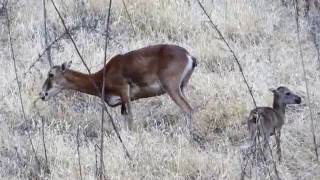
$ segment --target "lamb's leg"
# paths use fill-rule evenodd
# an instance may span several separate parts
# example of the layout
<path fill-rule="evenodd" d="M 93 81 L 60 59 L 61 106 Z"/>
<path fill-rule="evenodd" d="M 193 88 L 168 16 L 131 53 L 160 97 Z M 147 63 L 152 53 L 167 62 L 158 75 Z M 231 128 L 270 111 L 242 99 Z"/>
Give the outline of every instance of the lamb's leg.
<path fill-rule="evenodd" d="M 269 147 L 270 138 L 271 130 L 270 125 L 269 127 L 265 120 L 261 116 L 260 123 L 258 120 L 259 126 L 259 132 L 262 137 L 263 140 L 262 145 L 262 149 L 264 159 L 266 157 L 266 153 Z"/>
<path fill-rule="evenodd" d="M 276 128 L 275 133 L 276 147 L 277 145 L 276 149 L 277 147 L 276 151 L 277 149 L 276 153 L 277 152 L 279 162 L 280 162 L 282 157 L 281 156 L 281 148 L 280 143 L 281 129 L 277 129 Z"/>

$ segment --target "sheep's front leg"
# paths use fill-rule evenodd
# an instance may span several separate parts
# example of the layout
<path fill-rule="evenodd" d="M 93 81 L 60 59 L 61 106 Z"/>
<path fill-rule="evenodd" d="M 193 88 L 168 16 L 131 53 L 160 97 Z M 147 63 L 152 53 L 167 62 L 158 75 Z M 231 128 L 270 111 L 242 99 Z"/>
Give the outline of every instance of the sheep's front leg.
<path fill-rule="evenodd" d="M 122 94 L 121 98 L 122 102 L 121 110 L 121 114 L 124 115 L 126 123 L 127 123 L 127 129 L 132 130 L 133 123 L 132 125 L 133 117 L 131 108 L 130 91 L 130 87 L 128 84 Z"/>

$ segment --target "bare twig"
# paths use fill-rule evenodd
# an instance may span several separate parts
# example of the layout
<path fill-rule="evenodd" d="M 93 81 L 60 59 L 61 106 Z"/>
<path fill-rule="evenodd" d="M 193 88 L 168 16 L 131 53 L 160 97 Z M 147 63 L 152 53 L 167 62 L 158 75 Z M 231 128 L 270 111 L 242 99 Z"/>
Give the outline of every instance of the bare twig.
<path fill-rule="evenodd" d="M 77 132 L 77 136 L 76 134 L 77 138 L 76 136 L 77 142 L 77 149 L 78 161 L 79 171 L 80 179 L 82 180 L 83 178 L 82 177 L 81 162 L 80 149 L 80 145 L 79 134 L 80 128 L 78 125 Z"/>
<path fill-rule="evenodd" d="M 104 61 L 103 74 L 103 78 L 101 94 L 101 103 L 104 104 L 105 100 L 105 77 L 106 73 L 105 70 L 107 53 L 109 34 L 109 27 L 111 11 L 112 0 L 109 0 L 109 5 L 107 19 L 106 27 L 105 45 L 104 52 L 104 56 L 103 63 Z M 104 171 L 103 152 L 104 142 L 104 109 L 102 105 L 101 120 L 101 126 L 100 139 L 101 137 L 100 146 L 100 178 L 101 180 L 103 179 Z"/>
<path fill-rule="evenodd" d="M 44 123 L 44 118 L 43 116 L 39 116 L 41 117 L 42 129 L 42 141 L 44 150 L 45 160 L 45 172 L 48 174 L 50 174 L 50 171 L 48 163 L 47 151 L 45 141 L 45 134 L 44 130 L 45 132 Z"/>
<path fill-rule="evenodd" d="M 247 151 L 245 154 L 244 159 L 244 165 L 241 169 L 241 175 L 240 179 L 243 180 L 246 174 L 245 170 L 246 170 L 249 160 L 249 159 L 251 155 L 255 156 L 255 160 L 256 167 L 258 167 L 259 161 L 259 157 L 262 156 L 263 160 L 263 161 L 267 166 L 267 159 L 264 153 L 264 147 L 266 143 L 268 149 L 269 149 L 272 162 L 274 171 L 276 176 L 276 179 L 280 179 L 276 164 L 273 156 L 271 147 L 269 143 L 270 142 L 262 141 L 260 139 L 261 134 L 263 134 L 265 140 L 266 138 L 266 133 L 264 133 L 264 131 L 263 127 L 261 123 L 260 116 L 258 116 L 257 119 L 257 128 L 259 125 L 262 129 L 262 133 L 261 133 L 259 128 L 256 129 L 256 132 L 254 137 L 254 141 L 252 141 L 250 148 L 251 151 Z M 270 170 L 267 167 L 267 169 L 270 179 L 272 179 Z M 258 176 L 258 169 L 255 170 L 257 170 L 256 175 L 257 176 Z M 257 177 L 255 178 L 258 179 Z"/>
<path fill-rule="evenodd" d="M 122 1 L 124 8 L 129 20 L 133 30 L 135 36 L 135 34 L 136 34 L 133 22 L 129 13 L 126 5 L 125 0 L 122 0 Z"/>
<path fill-rule="evenodd" d="M 44 28 L 45 36 L 44 34 L 45 38 L 45 46 L 48 47 L 48 39 L 47 24 L 47 17 L 46 4 L 46 0 L 43 0 L 43 4 L 44 20 Z M 47 59 L 49 63 L 50 67 L 54 66 L 53 65 L 52 59 L 51 56 L 51 52 L 50 48 L 49 48 L 46 54 L 47 54 Z"/>
<path fill-rule="evenodd" d="M 74 41 L 66 26 L 64 21 L 62 17 L 53 0 L 51 0 L 52 3 L 64 27 L 67 34 L 72 42 L 77 53 L 83 64 L 86 68 L 89 74 L 91 74 L 91 72 L 84 60 L 77 47 L 77 46 Z M 131 157 L 125 145 L 124 144 L 120 134 L 116 126 L 112 116 L 111 115 L 108 110 L 105 104 L 106 103 L 102 103 L 102 107 L 103 106 L 105 111 L 106 111 L 110 121 L 120 142 L 121 143 L 123 148 L 125 152 L 127 157 L 131 160 Z M 98 87 L 92 79 L 90 79 L 90 82 L 94 87 L 99 95 L 100 96 L 101 96 L 101 92 Z"/>
<path fill-rule="evenodd" d="M 16 62 L 12 40 L 11 30 L 9 14 L 7 6 L 5 6 L 4 8 L 3 6 L 6 15 L 7 23 L 8 34 L 11 57 L 13 61 L 15 75 L 19 93 L 19 97 L 21 108 L 23 118 L 26 123 L 27 121 L 27 120 L 23 103 L 21 89 L 21 85 L 18 76 L 18 71 L 17 67 Z M 30 132 L 27 129 L 26 133 L 27 132 L 28 139 L 32 149 L 33 154 L 37 164 L 37 169 L 39 173 L 40 171 L 41 165 L 38 157 L 33 144 Z M 4 4 L 7 5 L 7 3 Z"/>
<path fill-rule="evenodd" d="M 23 74 L 23 76 L 25 76 L 29 73 L 30 73 L 32 68 L 34 68 L 37 63 L 41 61 L 43 56 L 48 53 L 46 52 L 51 49 L 53 45 L 54 45 L 63 38 L 67 35 L 68 35 L 67 32 L 65 32 L 63 33 L 52 41 L 40 54 L 39 52 L 37 59 L 34 60 Z M 69 31 L 70 34 L 74 31 L 81 29 L 79 28 L 84 28 L 84 26 L 78 26 L 77 24 L 77 26 L 70 28 Z M 104 36 L 105 34 L 97 30 L 93 29 L 90 29 L 93 31 L 99 34 Z"/>
<path fill-rule="evenodd" d="M 76 44 L 73 39 L 67 27 L 66 26 L 66 25 L 62 16 L 56 6 L 53 0 L 51 0 L 52 3 L 62 23 L 66 33 L 69 37 L 72 43 L 73 44 L 76 51 L 78 55 L 83 63 L 83 64 L 89 73 L 90 75 L 91 73 L 91 72 L 89 68 L 85 62 L 84 59 L 81 54 L 78 48 L 77 48 Z"/>
<path fill-rule="evenodd" d="M 197 1 L 198 3 L 201 8 L 207 17 L 209 19 L 210 23 L 215 30 L 218 34 L 224 43 L 225 43 L 229 50 L 232 54 L 237 64 L 243 78 L 243 80 L 245 83 L 251 96 L 254 106 L 257 107 L 255 98 L 254 98 L 252 90 L 249 85 L 247 80 L 244 74 L 243 69 L 238 58 L 232 49 L 229 44 L 226 40 L 217 26 L 218 25 L 215 25 L 211 19 L 211 18 L 200 1 L 198 0 Z"/>
<path fill-rule="evenodd" d="M 39 52 L 38 58 L 34 60 L 28 68 L 26 72 L 22 74 L 24 75 L 23 76 L 27 75 L 36 64 L 37 62 L 41 61 L 42 58 L 51 47 L 67 35 L 68 35 L 67 32 L 65 32 L 63 33 L 52 41 L 40 54 Z M 78 26 L 74 26 L 76 27 L 70 28 L 69 33 L 73 33 L 72 32 L 79 29 L 80 27 Z"/>
<path fill-rule="evenodd" d="M 256 101 L 253 95 L 252 89 L 250 87 L 246 78 L 244 74 L 243 69 L 238 58 L 225 38 L 217 26 L 218 25 L 215 25 L 211 19 L 211 18 L 200 1 L 201 0 L 197 0 L 198 3 L 201 8 L 209 20 L 213 28 L 218 34 L 224 43 L 225 43 L 229 50 L 232 54 L 237 64 L 243 78 L 243 80 L 246 85 L 252 100 L 255 107 L 256 109 L 257 107 Z M 272 156 L 272 150 L 268 142 L 268 147 L 271 153 L 272 160 L 274 168 L 274 169 L 277 179 L 280 179 L 278 174 L 278 170 L 277 169 L 276 164 Z M 245 172 L 245 168 L 242 171 L 241 176 L 244 177 Z M 248 166 L 246 164 L 245 162 L 245 167 Z M 261 132 L 257 132 L 259 133 L 257 134 L 261 134 Z M 261 126 L 262 128 L 262 123 Z M 256 147 L 256 142 L 255 145 Z M 257 130 L 259 131 L 259 129 Z M 260 144 L 260 141 L 259 142 Z"/>
<path fill-rule="evenodd" d="M 42 129 L 42 138 L 44 151 L 45 157 L 45 172 L 49 174 L 50 172 L 50 170 L 48 164 L 47 151 L 45 141 L 44 124 L 44 119 L 41 115 Z M 45 46 L 48 47 L 48 40 L 47 23 L 47 17 L 46 4 L 46 0 L 43 0 L 43 4 L 44 22 L 44 29 L 45 35 L 44 33 L 45 42 Z M 52 61 L 50 47 L 47 52 L 47 59 L 51 68 L 53 65 Z M 40 113 L 39 114 L 40 116 Z"/>
<path fill-rule="evenodd" d="M 98 145 L 97 143 L 94 147 L 95 151 L 95 174 L 97 178 L 98 176 L 98 160 L 96 159 L 98 159 L 97 155 L 98 157 L 97 153 Z"/>
<path fill-rule="evenodd" d="M 311 129 L 312 136 L 314 145 L 314 149 L 317 161 L 319 160 L 318 154 L 318 150 L 317 145 L 316 138 L 314 130 L 314 122 L 313 113 L 310 97 L 308 81 L 306 72 L 305 67 L 305 63 L 304 61 L 302 48 L 301 43 L 300 32 L 299 17 L 298 6 L 298 2 L 299 1 L 295 0 L 295 16 L 297 31 L 297 36 L 299 47 L 300 56 L 304 79 L 305 83 L 305 87 L 307 95 L 307 101 L 310 115 Z"/>
<path fill-rule="evenodd" d="M 48 174 L 52 173 L 50 171 L 50 169 L 48 163 L 48 159 L 47 152 L 45 137 L 45 130 L 44 126 L 45 122 L 44 123 L 44 118 L 40 113 L 39 109 L 36 104 L 37 102 L 40 98 L 38 98 L 33 101 L 33 106 L 36 111 L 36 114 L 32 117 L 30 118 L 33 119 L 35 115 L 36 116 L 39 116 L 41 118 L 42 130 L 41 129 L 42 137 L 42 141 L 44 152 L 45 159 L 44 172 Z"/>
<path fill-rule="evenodd" d="M 65 32 L 62 34 L 54 40 L 39 54 L 37 59 L 33 61 L 29 67 L 28 67 L 27 71 L 23 73 L 23 76 L 25 76 L 30 72 L 32 68 L 34 68 L 36 64 L 40 61 L 41 61 L 42 58 L 51 47 L 65 36 L 68 34 Z"/>

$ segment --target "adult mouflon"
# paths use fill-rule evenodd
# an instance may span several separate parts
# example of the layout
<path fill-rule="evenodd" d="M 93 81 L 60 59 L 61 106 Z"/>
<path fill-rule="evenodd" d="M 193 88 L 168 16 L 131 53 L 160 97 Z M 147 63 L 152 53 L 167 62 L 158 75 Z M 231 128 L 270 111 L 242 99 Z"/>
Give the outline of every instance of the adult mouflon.
<path fill-rule="evenodd" d="M 65 89 L 71 89 L 84 93 L 100 97 L 104 78 L 105 81 L 105 101 L 109 106 L 113 107 L 121 105 L 121 113 L 125 116 L 128 121 L 129 130 L 132 125 L 131 101 L 143 98 L 153 97 L 167 93 L 176 104 L 186 113 L 191 116 L 192 109 L 187 101 L 183 91 L 187 84 L 193 71 L 197 64 L 196 59 L 185 49 L 179 46 L 173 45 L 161 44 L 146 47 L 123 54 L 117 55 L 110 59 L 106 66 L 97 72 L 92 74 L 86 74 L 70 69 L 71 62 L 65 63 L 61 65 L 52 67 L 48 72 L 48 76 L 43 85 L 40 97 L 44 101 L 56 95 L 61 91 Z M 103 70 L 105 70 L 105 76 L 103 77 Z M 190 126 L 191 122 L 186 122 Z"/>

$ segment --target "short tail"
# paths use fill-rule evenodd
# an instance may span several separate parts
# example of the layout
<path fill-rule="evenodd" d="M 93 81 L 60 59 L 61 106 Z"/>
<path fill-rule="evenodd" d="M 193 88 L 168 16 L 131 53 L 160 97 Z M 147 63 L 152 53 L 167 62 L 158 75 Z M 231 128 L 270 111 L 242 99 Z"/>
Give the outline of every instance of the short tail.
<path fill-rule="evenodd" d="M 193 64 L 192 63 L 192 68 L 194 68 L 198 65 L 197 60 L 196 58 L 192 56 Z"/>

